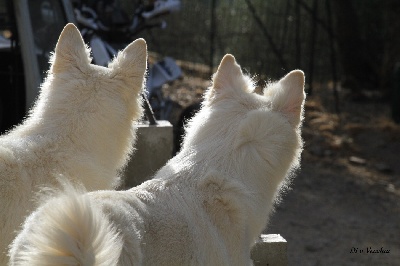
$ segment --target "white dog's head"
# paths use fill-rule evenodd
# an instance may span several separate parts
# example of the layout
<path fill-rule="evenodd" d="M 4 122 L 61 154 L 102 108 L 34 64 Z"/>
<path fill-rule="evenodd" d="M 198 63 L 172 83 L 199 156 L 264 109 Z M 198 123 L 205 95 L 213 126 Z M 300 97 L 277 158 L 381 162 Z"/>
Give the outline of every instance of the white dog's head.
<path fill-rule="evenodd" d="M 30 120 L 49 121 L 48 126 L 63 124 L 69 124 L 71 129 L 76 129 L 81 126 L 92 127 L 96 131 L 100 125 L 91 125 L 89 121 L 99 120 L 104 123 L 102 127 L 118 127 L 118 122 L 131 121 L 140 117 L 142 113 L 140 94 L 144 86 L 144 78 L 147 62 L 147 50 L 146 43 L 142 38 L 133 42 L 117 55 L 107 68 L 91 64 L 90 51 L 86 46 L 77 28 L 72 24 L 67 24 L 60 36 L 51 60 L 51 65 L 46 80 L 42 85 L 41 92 L 35 106 L 31 112 Z M 109 123 L 117 123 L 113 125 Z"/>
<path fill-rule="evenodd" d="M 142 39 L 138 39 L 130 44 L 114 58 L 107 68 L 91 64 L 90 51 L 86 46 L 78 29 L 72 24 L 68 24 L 62 31 L 50 62 L 51 64 L 46 80 L 42 85 L 39 96 L 27 119 L 19 126 L 15 128 L 13 136 L 28 137 L 23 139 L 32 140 L 36 144 L 40 138 L 41 143 L 39 147 L 43 147 L 43 142 L 50 145 L 56 159 L 70 164 L 68 175 L 85 179 L 85 184 L 89 189 L 111 187 L 108 183 L 113 182 L 116 172 L 126 163 L 133 148 L 136 137 L 134 124 L 142 115 L 142 92 L 147 63 L 147 51 L 146 42 Z M 67 159 L 61 159 L 56 156 L 60 156 Z"/>
<path fill-rule="evenodd" d="M 188 124 L 182 151 L 195 151 L 199 160 L 206 160 L 208 165 L 216 165 L 220 169 L 248 172 L 258 172 L 275 176 L 285 176 L 288 171 L 298 165 L 299 158 L 302 147 L 302 143 L 299 130 L 302 121 L 305 96 L 304 89 L 304 73 L 299 70 L 292 71 L 279 81 L 268 86 L 262 95 L 254 93 L 253 80 L 244 74 L 233 56 L 228 54 L 222 60 L 213 78 L 213 83 L 206 93 L 202 108 L 198 113 Z"/>

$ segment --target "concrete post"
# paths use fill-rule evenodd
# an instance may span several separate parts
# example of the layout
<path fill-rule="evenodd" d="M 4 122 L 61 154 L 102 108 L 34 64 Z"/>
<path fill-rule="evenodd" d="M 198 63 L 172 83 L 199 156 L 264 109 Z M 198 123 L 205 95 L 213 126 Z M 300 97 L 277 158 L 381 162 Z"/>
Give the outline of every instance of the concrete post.
<path fill-rule="evenodd" d="M 251 257 L 254 263 L 254 266 L 287 266 L 288 263 L 287 258 L 287 243 L 285 239 L 281 235 L 277 234 L 267 234 L 269 235 L 262 234 L 259 239 L 253 247 L 251 251 Z"/>
<path fill-rule="evenodd" d="M 173 147 L 173 128 L 170 122 L 158 120 L 156 125 L 143 124 L 139 124 L 137 130 L 136 150 L 124 171 L 124 182 L 123 189 L 128 189 L 138 185 L 151 178 L 155 173 L 158 170 L 171 158 Z"/>

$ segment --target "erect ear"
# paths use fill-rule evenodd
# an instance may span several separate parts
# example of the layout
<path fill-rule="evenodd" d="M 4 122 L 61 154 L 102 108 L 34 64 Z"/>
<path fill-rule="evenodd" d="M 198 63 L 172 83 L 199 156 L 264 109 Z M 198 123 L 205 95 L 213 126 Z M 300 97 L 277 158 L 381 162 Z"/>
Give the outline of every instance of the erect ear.
<path fill-rule="evenodd" d="M 208 91 L 206 96 L 206 100 L 211 101 L 217 94 L 229 91 L 231 92 L 243 90 L 247 90 L 248 85 L 247 80 L 240 67 L 237 63 L 234 56 L 230 54 L 226 54 L 221 61 L 216 73 L 213 76 L 212 83 L 212 87 Z"/>
<path fill-rule="evenodd" d="M 288 117 L 290 123 L 294 126 L 298 126 L 302 118 L 305 97 L 304 86 L 304 80 L 305 82 L 304 73 L 300 70 L 294 70 L 281 79 L 277 84 L 274 85 L 265 93 L 271 97 L 272 107 L 275 110 L 281 112 Z"/>
<path fill-rule="evenodd" d="M 138 78 L 142 84 L 144 75 L 146 71 L 147 65 L 147 45 L 144 39 L 141 38 L 136 40 L 127 46 L 124 50 L 119 52 L 116 58 L 110 63 L 108 67 L 111 68 L 114 73 L 121 76 L 125 78 Z"/>
<path fill-rule="evenodd" d="M 223 57 L 218 68 L 218 69 L 213 78 L 213 85 L 214 89 L 218 90 L 219 89 L 228 89 L 236 86 L 239 85 L 235 83 L 236 79 L 241 78 L 243 75 L 242 71 L 239 65 L 237 64 L 234 56 L 230 54 L 228 54 Z"/>
<path fill-rule="evenodd" d="M 57 73 L 62 72 L 70 69 L 75 68 L 83 71 L 90 65 L 91 59 L 89 55 L 90 51 L 86 46 L 79 31 L 73 23 L 68 23 L 64 28 L 59 37 L 52 60 L 53 60 L 50 72 Z"/>

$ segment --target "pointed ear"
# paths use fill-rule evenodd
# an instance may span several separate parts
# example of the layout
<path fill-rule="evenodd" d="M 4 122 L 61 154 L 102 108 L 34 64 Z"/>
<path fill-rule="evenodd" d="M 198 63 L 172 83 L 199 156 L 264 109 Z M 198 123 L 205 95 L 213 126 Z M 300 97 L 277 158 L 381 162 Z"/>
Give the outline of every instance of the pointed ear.
<path fill-rule="evenodd" d="M 119 52 L 116 58 L 110 63 L 108 67 L 112 69 L 116 75 L 119 75 L 126 78 L 139 78 L 141 83 L 142 83 L 143 78 L 146 71 L 147 65 L 147 45 L 144 39 L 141 38 L 136 40 L 127 46 L 124 50 Z"/>
<path fill-rule="evenodd" d="M 250 79 L 245 76 L 242 71 L 240 66 L 237 63 L 234 56 L 230 54 L 226 54 L 221 61 L 216 73 L 213 75 L 212 82 L 212 87 L 208 90 L 205 98 L 208 102 L 212 102 L 216 95 L 228 91 L 232 92 L 245 91 L 251 92 L 248 90 Z"/>
<path fill-rule="evenodd" d="M 239 78 L 243 77 L 243 74 L 241 69 L 239 65 L 237 64 L 234 56 L 230 54 L 228 54 L 223 57 L 218 68 L 218 69 L 213 78 L 213 86 L 216 90 L 235 87 L 239 85 L 235 82 L 237 78 Z"/>
<path fill-rule="evenodd" d="M 74 68 L 78 69 L 81 71 L 83 71 L 90 65 L 91 59 L 89 55 L 90 51 L 86 46 L 79 31 L 73 23 L 68 23 L 64 28 L 59 37 L 52 60 L 51 72 L 56 73 L 62 72 Z"/>
<path fill-rule="evenodd" d="M 272 103 L 272 108 L 277 111 L 281 112 L 289 118 L 289 122 L 294 126 L 298 126 L 302 119 L 304 104 L 305 97 L 304 86 L 305 79 L 304 74 L 301 70 L 294 70 L 288 74 L 283 78 L 276 84 L 271 88 L 266 91 L 266 95 L 270 95 Z"/>

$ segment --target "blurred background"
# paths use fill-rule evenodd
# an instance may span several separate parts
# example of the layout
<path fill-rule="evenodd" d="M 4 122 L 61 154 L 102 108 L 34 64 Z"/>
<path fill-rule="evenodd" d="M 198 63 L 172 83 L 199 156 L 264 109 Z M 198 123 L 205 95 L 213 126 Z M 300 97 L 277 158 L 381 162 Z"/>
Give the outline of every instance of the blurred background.
<path fill-rule="evenodd" d="M 36 97 L 49 66 L 48 61 L 60 32 L 67 22 L 75 22 L 91 49 L 94 63 L 105 66 L 118 50 L 134 39 L 141 37 L 146 39 L 150 53 L 147 94 L 156 119 L 169 120 L 174 127 L 176 153 L 179 149 L 179 143 L 183 125 L 199 107 L 203 92 L 210 84 L 211 76 L 225 53 L 233 54 L 246 73 L 254 77 L 260 89 L 294 69 L 301 69 L 305 72 L 307 97 L 303 134 L 305 142 L 301 169 L 273 215 L 266 233 L 278 233 L 288 240 L 289 265 L 400 265 L 400 125 L 400 7 L 400 0 L 177 0 L 102 0 L 0 0 L 0 79 L 2 86 L 0 93 L 0 128 L 3 133 L 22 120 Z M 367 248 L 389 250 L 389 253 L 366 253 Z M 350 253 L 352 248 L 364 249 L 363 255 Z"/>
<path fill-rule="evenodd" d="M 307 80 L 311 91 L 313 82 L 342 81 L 341 85 L 354 90 L 376 90 L 387 96 L 395 63 L 399 60 L 400 52 L 398 48 L 400 43 L 399 31 L 400 23 L 398 16 L 400 9 L 400 2 L 393 0 L 351 0 L 324 1 L 312 0 L 270 0 L 266 1 L 246 0 L 216 0 L 188 1 L 182 0 L 182 11 L 173 14 L 167 18 L 168 27 L 165 31 L 153 30 L 145 35 L 150 43 L 150 50 L 169 55 L 177 59 L 204 64 L 212 68 L 216 66 L 224 54 L 232 53 L 249 73 L 260 75 L 261 79 L 277 79 L 292 69 L 300 68 L 307 72 Z M 120 1 L 126 3 L 133 1 Z"/>

